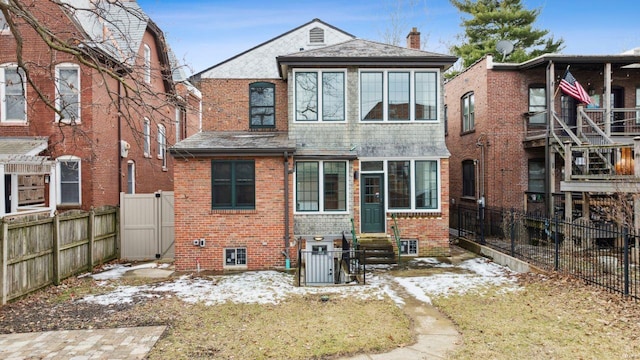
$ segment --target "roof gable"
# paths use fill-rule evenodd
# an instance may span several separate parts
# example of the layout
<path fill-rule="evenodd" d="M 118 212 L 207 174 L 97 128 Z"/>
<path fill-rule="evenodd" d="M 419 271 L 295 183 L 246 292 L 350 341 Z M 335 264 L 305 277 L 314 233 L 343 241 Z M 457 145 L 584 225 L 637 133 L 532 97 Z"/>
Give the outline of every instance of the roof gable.
<path fill-rule="evenodd" d="M 309 22 L 276 37 L 196 74 L 191 77 L 197 80 L 208 78 L 279 78 L 279 74 L 276 57 L 304 49 L 314 49 L 346 41 L 356 37 L 316 18 Z M 319 32 L 318 28 L 324 31 L 324 42 L 319 42 L 316 37 Z"/>

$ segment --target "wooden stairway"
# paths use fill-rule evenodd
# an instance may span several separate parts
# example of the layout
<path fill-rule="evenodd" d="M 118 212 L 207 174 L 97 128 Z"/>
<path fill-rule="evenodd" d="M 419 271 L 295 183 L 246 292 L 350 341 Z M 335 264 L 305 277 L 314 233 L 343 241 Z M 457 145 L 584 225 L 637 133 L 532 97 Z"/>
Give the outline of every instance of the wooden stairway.
<path fill-rule="evenodd" d="M 365 265 L 388 264 L 397 264 L 397 256 L 390 238 L 386 234 L 373 236 L 367 235 L 361 235 L 358 240 L 359 250 L 365 250 Z"/>

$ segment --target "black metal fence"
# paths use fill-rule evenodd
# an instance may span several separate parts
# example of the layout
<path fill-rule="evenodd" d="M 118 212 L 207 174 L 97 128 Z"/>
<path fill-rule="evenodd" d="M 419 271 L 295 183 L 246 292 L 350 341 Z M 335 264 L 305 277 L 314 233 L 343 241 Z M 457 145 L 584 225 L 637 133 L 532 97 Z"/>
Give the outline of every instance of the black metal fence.
<path fill-rule="evenodd" d="M 298 282 L 299 286 L 314 285 L 343 284 L 355 281 L 366 284 L 366 261 L 365 250 L 352 250 L 339 250 L 309 251 L 299 250 L 298 259 Z"/>
<path fill-rule="evenodd" d="M 547 270 L 551 270 L 581 278 L 587 282 L 630 297 L 640 301 L 640 238 L 629 234 L 627 230 L 605 221 L 593 221 L 583 217 L 567 222 L 557 216 L 552 218 L 529 214 L 510 210 L 475 207 L 451 206 L 451 228 L 455 229 L 460 236 L 489 247 Z"/>

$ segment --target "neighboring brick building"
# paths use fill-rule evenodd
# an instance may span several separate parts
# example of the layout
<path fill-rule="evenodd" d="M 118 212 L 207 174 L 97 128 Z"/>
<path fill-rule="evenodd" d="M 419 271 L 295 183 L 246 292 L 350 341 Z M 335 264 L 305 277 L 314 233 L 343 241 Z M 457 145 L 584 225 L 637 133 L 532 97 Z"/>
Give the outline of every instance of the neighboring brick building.
<path fill-rule="evenodd" d="M 285 266 L 287 257 L 296 260 L 296 250 L 308 242 L 328 244 L 351 235 L 352 223 L 359 238 L 372 234 L 387 239 L 392 232 L 392 214 L 396 214 L 407 253 L 421 256 L 449 254 L 448 225 L 448 152 L 444 144 L 442 73 L 456 61 L 455 57 L 361 40 L 316 19 L 195 75 L 192 79 L 203 93 L 203 132 L 178 143 L 170 150 L 175 159 L 176 268 L 184 270 L 202 269 L 220 271 L 238 269 L 265 269 Z M 407 42 L 420 44 L 419 33 L 414 28 Z"/>
<path fill-rule="evenodd" d="M 161 31 L 133 0 L 116 4 L 105 0 L 83 4 L 66 0 L 61 2 L 41 1 L 31 3 L 27 9 L 43 24 L 64 41 L 75 39 L 88 62 L 95 61 L 106 70 L 121 76 L 122 82 L 86 64 L 67 52 L 52 50 L 22 18 L 13 18 L 24 42 L 23 59 L 36 87 L 27 83 L 17 62 L 16 37 L 4 26 L 0 33 L 0 90 L 2 94 L 0 130 L 0 143 L 21 145 L 1 147 L 5 150 L 0 152 L 0 215 L 46 210 L 88 209 L 105 205 L 118 205 L 120 192 L 150 193 L 159 190 L 173 190 L 173 163 L 165 151 L 171 144 L 199 130 L 199 91 L 190 84 L 175 63 Z M 38 96 L 37 89 L 56 106 L 58 114 Z M 0 24 L 8 22 L 2 17 Z"/>
<path fill-rule="evenodd" d="M 605 148 L 611 144 L 621 147 L 630 147 L 634 136 L 640 135 L 636 110 L 640 105 L 640 70 L 637 65 L 640 61 L 640 54 L 630 54 L 586 56 L 547 54 L 520 64 L 494 63 L 490 54 L 445 83 L 445 102 L 447 109 L 447 146 L 450 151 L 451 204 L 475 206 L 482 197 L 488 207 L 523 210 L 545 214 L 559 214 L 569 220 L 582 216 L 595 216 L 595 209 L 589 209 L 589 197 L 598 197 L 605 193 L 627 192 L 620 187 L 620 181 L 636 183 L 637 179 L 621 178 L 614 168 L 620 160 L 619 153 Z M 590 96 L 589 105 L 583 104 L 557 88 L 568 68 Z M 564 142 L 580 148 L 584 155 L 565 154 Z M 565 173 L 565 162 L 568 157 L 572 163 L 571 169 Z M 595 165 L 602 166 L 602 170 L 596 170 Z"/>

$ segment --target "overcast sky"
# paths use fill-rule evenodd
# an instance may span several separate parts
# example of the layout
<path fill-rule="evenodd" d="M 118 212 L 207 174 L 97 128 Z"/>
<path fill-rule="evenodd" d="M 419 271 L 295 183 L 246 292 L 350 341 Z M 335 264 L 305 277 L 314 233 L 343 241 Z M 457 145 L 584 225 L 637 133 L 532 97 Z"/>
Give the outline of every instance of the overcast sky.
<path fill-rule="evenodd" d="M 384 41 L 384 32 L 391 28 L 391 13 L 399 14 L 396 8 L 401 7 L 402 20 L 397 22 L 402 28 L 403 37 L 415 26 L 422 34 L 422 40 L 427 42 L 424 50 L 447 54 L 450 45 L 459 43 L 455 37 L 463 32 L 460 24 L 462 15 L 446 0 L 329 0 L 315 1 L 299 0 L 295 1 L 245 0 L 138 0 L 139 4 L 164 31 L 170 44 L 180 61 L 187 65 L 193 73 L 201 71 L 312 20 L 317 18 L 359 38 L 376 41 Z M 549 30 L 554 37 L 565 39 L 564 54 L 615 54 L 640 46 L 640 0 L 582 0 L 522 0 L 527 9 L 540 8 L 541 13 L 535 24 L 536 28 Z"/>

